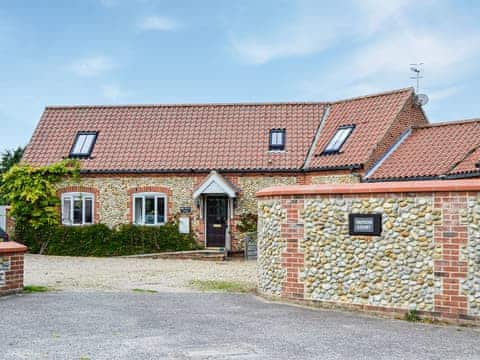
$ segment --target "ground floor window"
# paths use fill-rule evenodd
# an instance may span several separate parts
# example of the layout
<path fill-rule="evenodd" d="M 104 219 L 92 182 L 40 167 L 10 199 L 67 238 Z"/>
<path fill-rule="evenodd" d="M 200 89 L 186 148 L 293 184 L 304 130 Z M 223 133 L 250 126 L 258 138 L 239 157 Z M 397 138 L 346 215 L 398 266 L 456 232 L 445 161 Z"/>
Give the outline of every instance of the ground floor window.
<path fill-rule="evenodd" d="M 139 193 L 133 195 L 133 223 L 139 225 L 161 225 L 166 223 L 167 219 L 167 199 L 165 194 L 161 193 Z"/>
<path fill-rule="evenodd" d="M 61 208 L 62 218 L 62 224 L 67 225 L 80 225 L 93 224 L 94 214 L 94 195 L 90 193 L 77 192 L 75 193 L 67 193 L 63 194 L 61 200 L 62 204 Z"/>

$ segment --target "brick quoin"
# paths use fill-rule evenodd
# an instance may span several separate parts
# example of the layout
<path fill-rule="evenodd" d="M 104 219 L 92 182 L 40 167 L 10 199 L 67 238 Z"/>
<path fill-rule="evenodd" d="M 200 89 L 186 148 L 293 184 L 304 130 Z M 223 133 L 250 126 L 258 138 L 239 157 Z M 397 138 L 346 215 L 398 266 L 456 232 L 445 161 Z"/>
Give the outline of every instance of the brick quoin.
<path fill-rule="evenodd" d="M 13 242 L 0 242 L 0 266 L 6 261 L 9 265 L 7 270 L 5 273 L 5 282 L 0 284 L 0 296 L 19 292 L 23 291 L 24 281 L 24 254 L 27 250 L 26 246 Z"/>
<path fill-rule="evenodd" d="M 467 225 L 462 225 L 460 221 L 460 209 L 467 209 L 467 203 L 468 197 L 466 192 L 438 192 L 434 194 L 434 207 L 442 212 L 442 225 L 436 225 L 434 229 L 434 236 L 436 245 L 441 247 L 441 259 L 434 261 L 434 276 L 441 281 L 441 293 L 434 296 L 434 311 L 439 313 L 443 318 L 456 320 L 467 316 L 468 312 L 468 306 L 467 297 L 461 293 L 461 289 L 460 282 L 467 277 L 468 269 L 468 265 L 466 261 L 461 261 L 460 256 L 461 247 L 467 244 L 468 240 L 468 230 Z"/>
<path fill-rule="evenodd" d="M 299 240 L 303 239 L 304 231 L 303 225 L 299 220 L 299 211 L 304 207 L 304 203 L 303 199 L 297 199 L 293 196 L 291 199 L 282 199 L 282 204 L 286 212 L 286 223 L 281 224 L 281 238 L 286 240 L 286 248 L 282 255 L 282 265 L 286 271 L 286 278 L 282 283 L 282 296 L 291 299 L 304 299 L 304 284 L 300 282 L 300 272 L 303 268 L 304 264 L 304 254 L 299 251 Z"/>

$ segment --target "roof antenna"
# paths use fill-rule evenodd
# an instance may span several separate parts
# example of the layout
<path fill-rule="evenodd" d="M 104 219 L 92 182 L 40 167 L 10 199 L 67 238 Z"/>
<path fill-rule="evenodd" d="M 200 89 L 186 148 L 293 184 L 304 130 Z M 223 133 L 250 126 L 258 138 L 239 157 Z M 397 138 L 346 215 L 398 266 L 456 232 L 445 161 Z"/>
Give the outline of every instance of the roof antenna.
<path fill-rule="evenodd" d="M 423 79 L 423 67 L 424 63 L 420 62 L 422 63 L 416 63 L 410 64 L 410 70 L 414 73 L 412 74 L 414 75 L 409 78 L 416 80 L 416 91 L 417 95 L 415 97 L 415 102 L 418 106 L 422 106 L 426 104 L 429 100 L 427 95 L 425 94 L 420 94 L 419 91 L 420 79 Z"/>
<path fill-rule="evenodd" d="M 409 78 L 412 79 L 416 80 L 416 92 L 419 93 L 419 89 L 420 79 L 422 79 L 424 77 L 420 74 L 423 74 L 423 67 L 424 63 L 412 63 L 414 64 L 410 64 L 410 70 L 414 73 L 412 74 L 414 75 Z"/>

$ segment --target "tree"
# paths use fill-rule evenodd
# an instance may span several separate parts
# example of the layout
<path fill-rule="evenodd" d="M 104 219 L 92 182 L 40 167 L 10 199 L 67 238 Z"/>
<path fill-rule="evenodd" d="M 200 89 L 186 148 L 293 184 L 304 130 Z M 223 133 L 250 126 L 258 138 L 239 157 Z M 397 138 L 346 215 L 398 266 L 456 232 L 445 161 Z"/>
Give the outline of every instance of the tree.
<path fill-rule="evenodd" d="M 67 178 L 74 177 L 78 177 L 79 171 L 79 165 L 78 161 L 72 160 L 66 160 L 52 165 L 40 167 L 34 167 L 26 165 L 15 165 L 3 174 L 0 186 L 0 193 L 3 193 L 5 198 L 10 205 L 10 215 L 15 218 L 16 224 L 23 226 L 28 226 L 34 229 L 38 229 L 43 226 L 56 225 L 59 223 L 59 211 L 58 213 L 59 200 L 57 196 L 55 184 Z"/>
<path fill-rule="evenodd" d="M 23 155 L 24 151 L 24 147 L 17 147 L 17 149 L 11 150 L 5 150 L 0 156 L 0 187 L 2 183 L 1 177 L 3 173 L 7 172 L 10 168 L 19 163 Z M 0 190 L 0 205 L 9 204 Z"/>
<path fill-rule="evenodd" d="M 16 149 L 12 150 L 5 150 L 2 154 L 0 158 L 0 174 L 2 174 L 6 172 L 13 166 L 19 163 L 22 157 L 24 152 L 24 148 L 22 147 L 17 147 Z"/>

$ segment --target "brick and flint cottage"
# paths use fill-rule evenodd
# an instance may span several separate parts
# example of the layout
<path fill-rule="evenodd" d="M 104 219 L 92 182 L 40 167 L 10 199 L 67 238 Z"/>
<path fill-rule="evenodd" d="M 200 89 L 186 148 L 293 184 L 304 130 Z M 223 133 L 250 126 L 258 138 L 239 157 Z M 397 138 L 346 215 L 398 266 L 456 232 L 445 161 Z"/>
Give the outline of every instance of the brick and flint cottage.
<path fill-rule="evenodd" d="M 189 219 L 189 231 L 193 231 L 202 245 L 236 250 L 241 247 L 236 226 L 242 213 L 257 213 L 255 194 L 260 189 L 275 185 L 333 183 L 349 183 L 367 181 L 400 180 L 479 176 L 477 164 L 480 158 L 480 122 L 472 121 L 434 125 L 429 124 L 412 88 L 372 95 L 332 102 L 241 104 L 97 106 L 63 106 L 46 108 L 23 157 L 23 162 L 35 166 L 47 165 L 70 157 L 81 159 L 81 179 L 79 183 L 65 182 L 59 186 L 58 193 L 61 198 L 61 218 L 64 225 L 78 225 L 102 223 L 112 227 L 125 223 L 158 226 L 181 214 Z"/>

